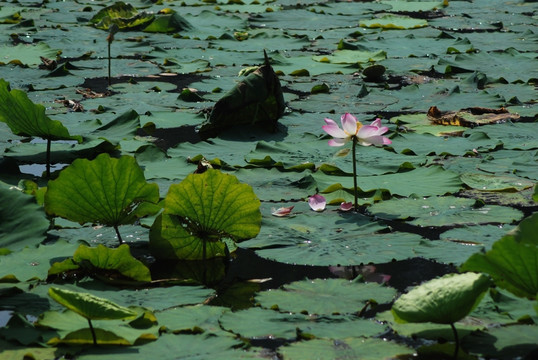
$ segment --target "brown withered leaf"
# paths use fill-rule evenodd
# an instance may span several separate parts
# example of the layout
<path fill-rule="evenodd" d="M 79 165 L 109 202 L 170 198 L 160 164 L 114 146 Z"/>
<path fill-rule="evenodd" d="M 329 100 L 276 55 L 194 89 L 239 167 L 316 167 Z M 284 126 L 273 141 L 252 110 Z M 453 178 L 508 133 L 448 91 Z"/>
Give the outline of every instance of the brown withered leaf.
<path fill-rule="evenodd" d="M 433 124 L 442 125 L 453 125 L 473 128 L 477 126 L 489 124 L 502 123 L 508 121 L 518 121 L 520 117 L 519 114 L 512 114 L 504 107 L 496 109 L 477 107 L 466 108 L 456 112 L 441 112 L 436 106 L 432 106 L 428 111 L 427 115 L 429 119 Z"/>

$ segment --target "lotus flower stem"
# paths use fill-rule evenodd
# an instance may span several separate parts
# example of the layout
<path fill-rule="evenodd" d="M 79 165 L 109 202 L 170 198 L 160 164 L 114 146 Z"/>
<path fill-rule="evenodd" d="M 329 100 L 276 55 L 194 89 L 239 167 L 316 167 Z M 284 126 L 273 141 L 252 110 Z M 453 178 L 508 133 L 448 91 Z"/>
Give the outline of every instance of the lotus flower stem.
<path fill-rule="evenodd" d="M 454 323 L 452 323 L 450 324 L 454 334 L 455 342 L 455 346 L 454 357 L 453 355 L 454 360 L 455 360 L 458 358 L 459 344 L 459 340 L 457 330 L 454 325 Z"/>
<path fill-rule="evenodd" d="M 118 238 L 120 245 L 123 244 L 123 241 L 117 225 L 114 225 L 114 229 Z"/>
<path fill-rule="evenodd" d="M 356 152 L 357 138 L 355 135 L 352 139 L 352 154 L 353 172 L 354 192 L 354 208 L 355 212 L 359 212 L 358 203 L 358 192 L 357 179 L 356 158 Z"/>
<path fill-rule="evenodd" d="M 46 158 L 46 178 L 49 179 L 50 179 L 50 171 L 51 165 L 50 167 L 51 151 L 51 140 L 49 139 L 47 139 Z"/>
<path fill-rule="evenodd" d="M 87 321 L 88 320 L 89 327 L 92 335 L 93 341 L 93 345 L 96 346 L 97 346 L 97 340 L 95 331 L 92 324 L 91 320 L 88 317 Z"/>

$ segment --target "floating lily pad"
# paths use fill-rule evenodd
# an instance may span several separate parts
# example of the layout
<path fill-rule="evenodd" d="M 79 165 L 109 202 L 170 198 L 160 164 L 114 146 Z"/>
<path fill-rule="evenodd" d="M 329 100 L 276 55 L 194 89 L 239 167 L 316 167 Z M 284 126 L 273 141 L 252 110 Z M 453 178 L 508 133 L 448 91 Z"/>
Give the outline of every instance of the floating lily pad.
<path fill-rule="evenodd" d="M 322 315 L 353 313 L 358 313 L 365 306 L 367 301 L 373 301 L 378 304 L 390 302 L 396 294 L 394 289 L 375 283 L 357 283 L 342 279 L 317 279 L 313 280 L 307 280 L 291 283 L 278 290 L 273 290 L 259 293 L 255 298 L 256 302 L 260 303 L 262 307 L 269 308 L 276 308 L 282 311 L 297 313 L 304 313 Z"/>
<path fill-rule="evenodd" d="M 509 224 L 522 218 L 523 214 L 518 210 L 512 208 L 495 205 L 485 205 L 481 207 L 474 207 L 475 200 L 462 198 L 448 197 L 433 197 L 421 199 L 393 199 L 374 204 L 369 208 L 369 212 L 381 218 L 394 219 L 410 219 L 409 223 L 421 226 L 447 226 L 471 224 L 483 224 L 492 223 Z"/>
<path fill-rule="evenodd" d="M 410 17 L 404 16 L 385 15 L 379 18 L 375 19 L 360 21 L 359 24 L 361 27 L 372 28 L 395 29 L 409 29 L 420 28 L 428 26 L 428 21 L 421 19 L 415 19 Z"/>

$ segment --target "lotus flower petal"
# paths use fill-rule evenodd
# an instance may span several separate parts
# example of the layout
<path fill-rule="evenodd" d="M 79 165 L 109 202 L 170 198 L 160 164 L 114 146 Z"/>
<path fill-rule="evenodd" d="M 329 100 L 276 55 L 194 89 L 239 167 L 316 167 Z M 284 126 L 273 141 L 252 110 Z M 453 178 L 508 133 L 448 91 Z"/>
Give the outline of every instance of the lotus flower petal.
<path fill-rule="evenodd" d="M 276 209 L 273 208 L 272 215 L 274 216 L 281 217 L 288 216 L 291 212 L 294 207 L 295 206 L 291 206 L 289 207 L 283 207 Z"/>
<path fill-rule="evenodd" d="M 324 210 L 326 206 L 326 200 L 322 195 L 316 194 L 308 198 L 308 202 L 311 209 L 315 211 L 320 212 Z"/>
<path fill-rule="evenodd" d="M 353 206 L 353 203 L 351 202 L 342 202 L 340 206 L 340 210 L 343 211 L 347 211 L 345 212 L 352 210 Z"/>
<path fill-rule="evenodd" d="M 345 113 L 341 118 L 342 127 L 344 132 L 348 135 L 355 135 L 357 132 L 357 120 L 354 116 L 349 113 Z"/>
<path fill-rule="evenodd" d="M 330 135 L 337 138 L 345 138 L 347 135 L 333 120 L 326 118 L 325 121 L 327 125 L 322 126 L 322 129 Z"/>

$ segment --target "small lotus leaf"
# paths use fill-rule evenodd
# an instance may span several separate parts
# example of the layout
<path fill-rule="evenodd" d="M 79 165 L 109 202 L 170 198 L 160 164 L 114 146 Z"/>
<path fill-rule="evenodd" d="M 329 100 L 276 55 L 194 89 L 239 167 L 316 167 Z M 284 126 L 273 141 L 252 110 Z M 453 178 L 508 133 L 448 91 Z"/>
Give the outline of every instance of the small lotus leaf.
<path fill-rule="evenodd" d="M 228 238 L 239 241 L 255 237 L 260 231 L 261 221 L 260 202 L 249 185 L 239 183 L 237 177 L 211 169 L 201 174 L 190 174 L 181 183 L 171 185 L 165 200 L 165 208 L 161 219 L 157 221 L 150 234 L 150 245 L 154 254 L 160 257 L 174 257 L 193 260 L 220 256 L 224 256 L 222 239 Z"/>
<path fill-rule="evenodd" d="M 478 304 L 490 285 L 490 281 L 488 277 L 482 274 L 468 273 L 462 274 L 448 274 L 442 277 L 427 282 L 413 289 L 396 300 L 392 308 L 392 312 L 396 321 L 401 322 L 430 322 L 444 324 L 451 324 L 461 319 L 469 314 Z"/>
<path fill-rule="evenodd" d="M 55 287 L 51 287 L 47 293 L 57 302 L 69 309 L 79 314 L 85 318 L 91 320 L 101 320 L 124 319 L 131 318 L 137 315 L 136 312 L 125 307 L 120 306 L 107 299 L 97 297 L 92 294 L 72 291 Z"/>
<path fill-rule="evenodd" d="M 406 16 L 385 15 L 383 17 L 376 19 L 362 21 L 358 24 L 362 27 L 369 28 L 398 29 L 402 30 L 407 29 L 419 28 L 428 26 L 428 22 L 423 19 L 417 19 Z"/>
<path fill-rule="evenodd" d="M 130 156 L 123 156 L 118 159 L 112 158 L 107 154 L 101 154 L 95 160 L 78 159 L 62 171 L 57 179 L 49 182 L 47 192 L 45 196 L 45 208 L 47 213 L 65 218 L 82 224 L 92 222 L 112 226 L 132 223 L 138 217 L 148 215 L 144 210 L 143 202 L 157 203 L 159 199 L 159 192 L 157 184 L 148 184 L 145 180 L 143 171 L 137 164 L 135 159 Z"/>

